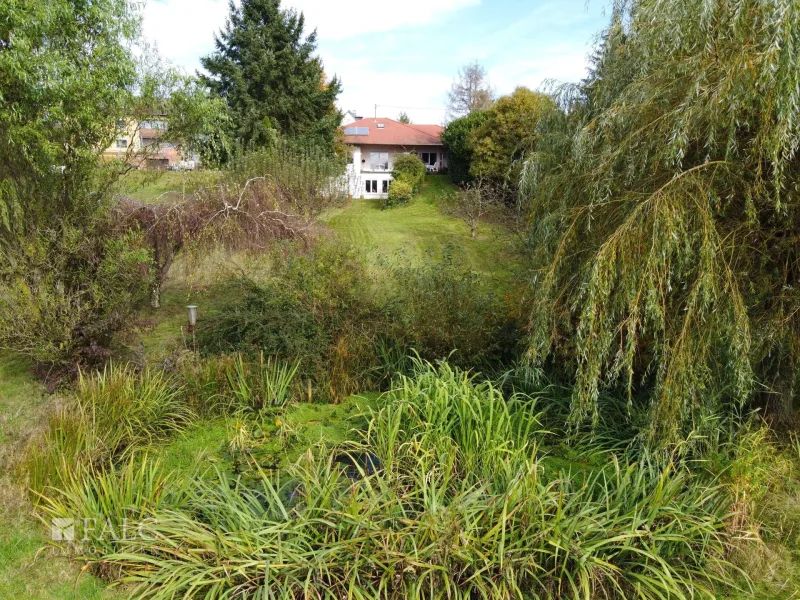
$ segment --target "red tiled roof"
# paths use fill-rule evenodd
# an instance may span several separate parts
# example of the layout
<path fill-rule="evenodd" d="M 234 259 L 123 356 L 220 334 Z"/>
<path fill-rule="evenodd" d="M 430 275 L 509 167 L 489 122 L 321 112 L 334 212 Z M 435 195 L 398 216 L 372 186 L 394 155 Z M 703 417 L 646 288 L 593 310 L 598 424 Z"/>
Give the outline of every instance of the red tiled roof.
<path fill-rule="evenodd" d="M 364 118 L 357 121 L 344 125 L 343 128 L 368 128 L 368 135 L 345 135 L 346 143 L 360 145 L 389 145 L 412 146 L 441 145 L 440 136 L 444 128 L 438 125 L 430 125 L 404 124 L 389 118 Z M 384 125 L 380 129 L 378 125 Z"/>

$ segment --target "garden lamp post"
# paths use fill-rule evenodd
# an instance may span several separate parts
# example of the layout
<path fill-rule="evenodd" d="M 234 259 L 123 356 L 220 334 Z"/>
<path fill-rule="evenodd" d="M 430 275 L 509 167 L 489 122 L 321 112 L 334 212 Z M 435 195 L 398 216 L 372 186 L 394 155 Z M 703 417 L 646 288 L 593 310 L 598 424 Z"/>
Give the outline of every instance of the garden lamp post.
<path fill-rule="evenodd" d="M 197 322 L 197 311 L 198 307 L 195 305 L 187 305 L 188 313 L 188 327 L 189 331 L 193 331 L 195 329 Z"/>
<path fill-rule="evenodd" d="M 195 332 L 197 321 L 197 316 L 198 306 L 194 305 L 189 305 L 186 307 L 188 311 L 188 319 L 187 332 L 191 333 L 192 341 L 192 349 L 196 354 L 197 350 Z"/>

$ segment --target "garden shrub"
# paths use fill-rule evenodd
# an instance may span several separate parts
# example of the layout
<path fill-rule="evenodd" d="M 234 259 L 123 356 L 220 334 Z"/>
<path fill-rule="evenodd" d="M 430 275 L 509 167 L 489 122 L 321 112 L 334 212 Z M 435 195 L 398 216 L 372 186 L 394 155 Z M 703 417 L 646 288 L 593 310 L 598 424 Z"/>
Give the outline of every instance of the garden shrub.
<path fill-rule="evenodd" d="M 509 314 L 498 295 L 479 275 L 466 266 L 461 259 L 453 254 L 451 249 L 446 249 L 442 261 L 425 260 L 422 265 L 395 268 L 392 273 L 396 281 L 395 291 L 389 302 L 396 321 L 396 337 L 415 349 L 422 357 L 431 360 L 449 357 L 454 364 L 469 368 L 486 368 L 502 364 L 510 364 L 517 356 L 521 327 Z"/>
<path fill-rule="evenodd" d="M 199 348 L 204 355 L 231 353 L 240 351 L 256 355 L 260 350 L 270 356 L 301 357 L 312 355 L 326 343 L 325 334 L 312 311 L 297 290 L 283 284 L 279 281 L 257 282 L 246 277 L 241 277 L 227 283 L 225 296 L 233 299 L 218 310 L 209 313 L 199 325 L 196 336 Z"/>
<path fill-rule="evenodd" d="M 388 198 L 383 200 L 383 208 L 387 208 L 404 204 L 410 201 L 413 196 L 413 189 L 410 183 L 402 179 L 391 181 L 389 187 Z"/>
<path fill-rule="evenodd" d="M 426 168 L 421 159 L 415 154 L 402 154 L 395 157 L 392 174 L 394 181 L 401 180 L 411 185 L 414 195 L 418 192 L 425 180 Z"/>
<path fill-rule="evenodd" d="M 256 359 L 260 353 L 289 362 L 299 361 L 298 384 L 313 387 L 313 393 L 330 400 L 339 400 L 354 392 L 377 385 L 375 370 L 379 363 L 375 349 L 376 337 L 386 328 L 387 318 L 375 300 L 366 267 L 352 250 L 320 240 L 312 249 L 295 244 L 279 246 L 270 256 L 270 277 L 264 281 L 241 277 L 229 283 L 230 293 L 226 294 L 231 299 L 206 317 L 196 333 L 201 354 L 242 353 Z"/>
<path fill-rule="evenodd" d="M 90 230 L 65 225 L 59 232 L 49 231 L 30 237 L 10 261 L 0 267 L 0 346 L 32 358 L 39 371 L 53 375 L 76 374 L 79 367 L 95 367 L 101 365 L 109 358 L 112 339 L 116 333 L 131 326 L 136 309 L 145 301 L 150 289 L 151 278 L 149 274 L 150 254 L 141 243 L 141 236 L 136 233 L 118 236 L 109 230 L 107 224 L 99 223 Z"/>

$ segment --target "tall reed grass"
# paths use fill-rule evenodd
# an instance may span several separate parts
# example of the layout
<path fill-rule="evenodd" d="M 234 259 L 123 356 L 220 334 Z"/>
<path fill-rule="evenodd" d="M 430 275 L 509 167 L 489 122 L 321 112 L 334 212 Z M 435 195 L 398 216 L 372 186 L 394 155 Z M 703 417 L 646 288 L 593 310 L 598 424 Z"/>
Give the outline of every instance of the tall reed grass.
<path fill-rule="evenodd" d="M 194 419 L 193 412 L 187 407 L 181 384 L 160 370 L 148 368 L 137 374 L 129 367 L 112 365 L 93 375 L 80 374 L 74 401 L 63 406 L 52 417 L 41 438 L 30 446 L 22 465 L 22 471 L 28 476 L 31 489 L 38 493 L 48 487 L 62 487 L 72 471 L 84 466 L 98 468 L 126 458 L 141 449 L 169 438 L 183 431 Z"/>
<path fill-rule="evenodd" d="M 335 449 L 318 446 L 278 476 L 262 473 L 247 485 L 222 472 L 215 478 L 199 478 L 185 487 L 178 502 L 154 503 L 150 492 L 142 495 L 147 515 L 140 539 L 119 541 L 110 553 L 103 549 L 91 558 L 128 582 L 136 598 L 270 598 L 503 599 L 510 598 L 619 599 L 714 598 L 713 586 L 725 578 L 727 540 L 724 525 L 730 501 L 721 488 L 704 484 L 676 465 L 650 461 L 614 462 L 584 478 L 546 478 L 536 448 L 542 435 L 532 399 L 519 395 L 506 401 L 496 388 L 448 366 L 417 362 L 414 376 L 400 377 L 364 433 L 363 441 Z M 140 472 L 125 468 L 117 473 L 121 485 L 99 485 L 90 473 L 84 485 L 68 485 L 58 499 L 44 504 L 51 514 L 73 514 L 132 501 L 130 496 L 117 500 L 117 490 L 130 489 Z M 355 459 L 361 478 L 343 471 L 335 455 L 374 456 L 369 474 Z"/>
<path fill-rule="evenodd" d="M 272 357 L 265 358 L 262 351 L 256 364 L 249 364 L 240 353 L 235 357 L 231 367 L 227 372 L 227 377 L 230 390 L 237 405 L 244 409 L 258 412 L 270 408 L 281 408 L 288 402 L 290 395 L 290 389 L 300 366 L 299 359 L 291 363 L 284 362 Z"/>

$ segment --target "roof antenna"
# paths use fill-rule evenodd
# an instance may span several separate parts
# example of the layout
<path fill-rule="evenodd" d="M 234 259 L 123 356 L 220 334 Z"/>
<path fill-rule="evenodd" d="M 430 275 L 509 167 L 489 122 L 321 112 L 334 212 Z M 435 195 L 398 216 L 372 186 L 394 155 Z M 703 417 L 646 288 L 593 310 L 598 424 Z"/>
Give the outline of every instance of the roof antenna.
<path fill-rule="evenodd" d="M 375 110 L 374 114 L 375 114 L 374 118 L 377 119 L 377 106 L 379 105 L 375 104 L 374 107 L 374 112 Z"/>

